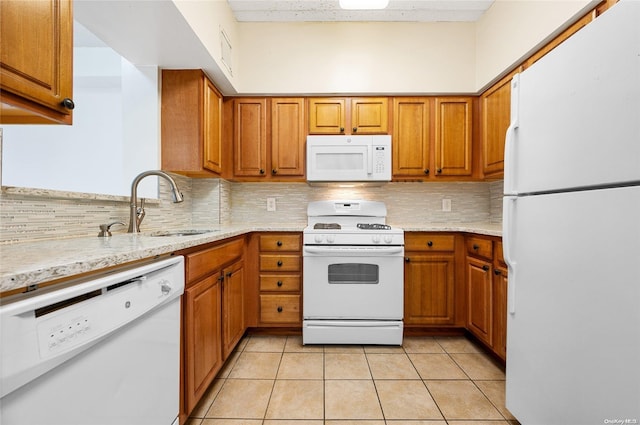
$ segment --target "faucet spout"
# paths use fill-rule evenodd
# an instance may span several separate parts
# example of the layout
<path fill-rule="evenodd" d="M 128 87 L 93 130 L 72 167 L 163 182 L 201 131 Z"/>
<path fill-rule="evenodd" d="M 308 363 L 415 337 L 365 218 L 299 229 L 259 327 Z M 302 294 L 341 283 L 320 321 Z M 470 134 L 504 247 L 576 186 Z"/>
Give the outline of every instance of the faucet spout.
<path fill-rule="evenodd" d="M 149 170 L 141 173 L 133 179 L 131 190 L 130 207 L 130 218 L 129 222 L 128 233 L 140 233 L 140 225 L 145 214 L 144 209 L 144 202 L 140 208 L 137 202 L 137 188 L 141 180 L 147 176 L 154 175 L 165 178 L 169 183 L 171 187 L 173 202 L 178 203 L 183 202 L 183 196 L 180 192 L 178 187 L 174 179 L 170 175 L 163 171 L 159 170 Z"/>

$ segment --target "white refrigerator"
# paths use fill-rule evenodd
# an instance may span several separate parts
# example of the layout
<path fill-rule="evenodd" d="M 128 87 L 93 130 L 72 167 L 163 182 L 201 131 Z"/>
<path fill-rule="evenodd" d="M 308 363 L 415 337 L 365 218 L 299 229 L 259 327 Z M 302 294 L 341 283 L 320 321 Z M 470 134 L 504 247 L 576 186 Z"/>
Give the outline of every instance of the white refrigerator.
<path fill-rule="evenodd" d="M 506 386 L 506 406 L 523 425 L 640 424 L 640 0 L 623 0 L 512 80 L 511 124 L 506 137 L 503 218 L 504 256 L 509 267 L 508 288 Z"/>

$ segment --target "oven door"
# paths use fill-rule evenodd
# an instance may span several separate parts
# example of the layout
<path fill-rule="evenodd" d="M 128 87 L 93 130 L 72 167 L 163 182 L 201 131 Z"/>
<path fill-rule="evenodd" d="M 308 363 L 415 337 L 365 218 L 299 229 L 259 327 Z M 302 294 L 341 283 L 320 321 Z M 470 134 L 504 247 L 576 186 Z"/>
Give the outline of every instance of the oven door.
<path fill-rule="evenodd" d="M 305 246 L 303 252 L 304 275 L 303 280 L 303 319 L 362 320 L 402 320 L 403 314 L 404 248 L 400 246 L 377 246 L 369 247 L 347 246 Z"/>

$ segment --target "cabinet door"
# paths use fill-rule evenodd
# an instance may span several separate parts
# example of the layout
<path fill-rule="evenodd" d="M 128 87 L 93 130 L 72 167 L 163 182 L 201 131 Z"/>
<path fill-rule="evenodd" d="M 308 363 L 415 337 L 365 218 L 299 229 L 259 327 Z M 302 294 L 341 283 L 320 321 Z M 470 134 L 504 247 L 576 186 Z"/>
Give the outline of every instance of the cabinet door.
<path fill-rule="evenodd" d="M 384 134 L 388 133 L 388 115 L 389 111 L 388 104 L 388 98 L 382 97 L 380 98 L 355 98 L 351 99 L 351 127 L 352 134 Z"/>
<path fill-rule="evenodd" d="M 311 98 L 309 101 L 309 134 L 345 134 L 345 125 L 346 109 L 345 111 L 346 102 L 344 98 Z"/>
<path fill-rule="evenodd" d="M 414 255 L 408 252 L 405 263 L 405 293 L 404 320 L 406 325 L 441 325 L 454 323 L 454 255 Z"/>
<path fill-rule="evenodd" d="M 218 174 L 222 173 L 222 97 L 218 92 L 213 84 L 205 77 L 204 92 L 204 114 L 203 121 L 204 139 L 203 137 L 204 150 L 203 167 Z"/>
<path fill-rule="evenodd" d="M 185 290 L 185 321 L 184 325 L 185 339 L 185 365 L 186 411 L 191 412 L 210 384 L 222 365 L 220 339 L 221 341 L 221 330 L 220 317 L 221 311 L 221 290 L 218 276 L 214 275 L 200 281 L 191 287 Z"/>
<path fill-rule="evenodd" d="M 0 8 L 0 84 L 2 103 L 0 123 L 27 124 L 31 123 L 54 122 L 71 124 L 71 109 L 63 105 L 64 98 L 72 99 L 72 85 L 73 76 L 72 61 L 73 45 L 72 41 L 73 29 L 72 6 L 71 0 L 48 0 L 44 1 L 2 1 Z"/>
<path fill-rule="evenodd" d="M 501 81 L 481 96 L 481 103 L 482 113 L 481 118 L 482 136 L 483 174 L 497 174 L 503 172 L 504 168 L 504 148 L 506 131 L 510 122 L 510 118 L 511 76 Z"/>
<path fill-rule="evenodd" d="M 266 155 L 267 151 L 266 122 L 266 98 L 252 99 L 235 99 L 234 126 L 234 160 L 235 164 L 234 171 L 234 176 L 265 176 L 267 163 Z"/>
<path fill-rule="evenodd" d="M 222 328 L 223 345 L 222 349 L 223 353 L 223 359 L 226 359 L 244 333 L 245 329 L 244 312 L 244 270 L 242 261 L 239 261 L 231 266 L 224 269 L 222 274 L 224 275 L 222 292 L 223 330 Z"/>
<path fill-rule="evenodd" d="M 507 269 L 502 267 L 497 267 L 494 269 L 493 282 L 493 328 L 492 332 L 493 340 L 493 348 L 496 354 L 506 361 L 507 310 L 507 288 L 508 280 Z"/>
<path fill-rule="evenodd" d="M 456 176 L 471 175 L 472 171 L 472 110 L 473 102 L 472 98 L 459 98 L 435 98 L 435 118 L 436 122 L 435 135 L 435 168 L 436 176 Z"/>
<path fill-rule="evenodd" d="M 271 175 L 294 176 L 305 176 L 305 150 L 306 142 L 304 121 L 305 117 L 304 98 L 273 98 L 271 102 L 272 123 L 271 128 Z"/>
<path fill-rule="evenodd" d="M 491 267 L 490 263 L 467 256 L 467 284 L 468 304 L 467 327 L 477 337 L 490 346 L 492 335 L 491 331 L 492 325 L 492 288 Z"/>
<path fill-rule="evenodd" d="M 428 175 L 431 171 L 429 166 L 430 158 L 430 116 L 431 104 L 428 98 L 394 98 L 393 103 L 393 154 L 392 158 L 393 164 L 393 176 L 416 176 L 423 177 Z"/>

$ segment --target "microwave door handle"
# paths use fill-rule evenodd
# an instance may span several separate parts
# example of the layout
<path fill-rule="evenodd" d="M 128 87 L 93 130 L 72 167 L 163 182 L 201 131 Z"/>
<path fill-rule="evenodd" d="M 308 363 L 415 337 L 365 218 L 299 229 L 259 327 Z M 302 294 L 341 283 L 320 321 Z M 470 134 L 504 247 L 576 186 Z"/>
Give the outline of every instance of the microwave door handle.
<path fill-rule="evenodd" d="M 371 143 L 370 142 L 367 146 L 367 174 L 370 175 L 373 173 L 373 147 Z"/>

